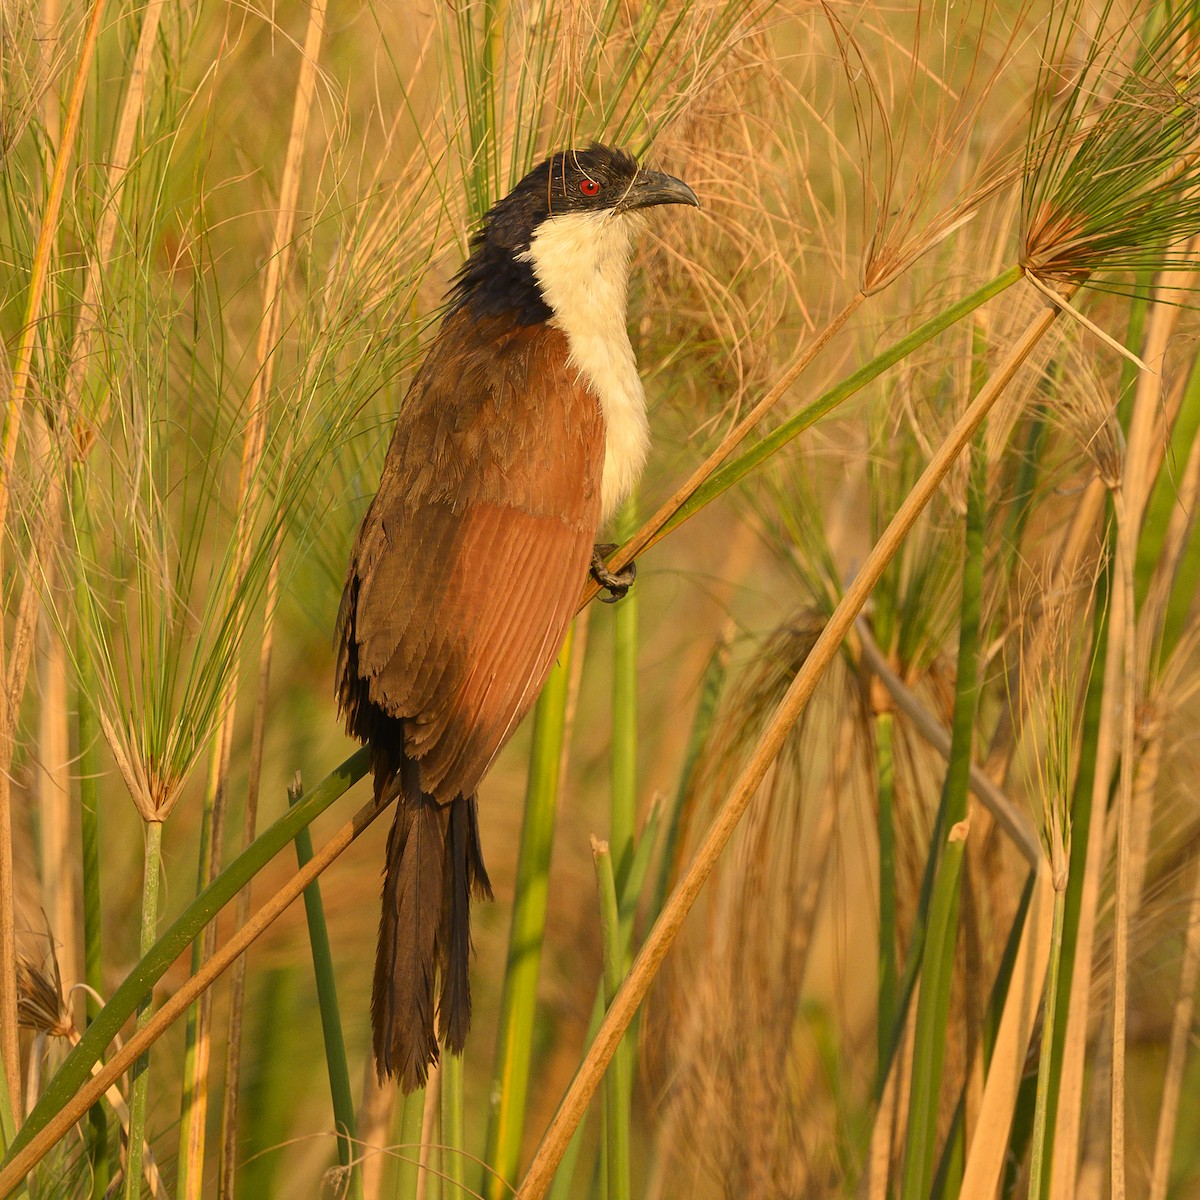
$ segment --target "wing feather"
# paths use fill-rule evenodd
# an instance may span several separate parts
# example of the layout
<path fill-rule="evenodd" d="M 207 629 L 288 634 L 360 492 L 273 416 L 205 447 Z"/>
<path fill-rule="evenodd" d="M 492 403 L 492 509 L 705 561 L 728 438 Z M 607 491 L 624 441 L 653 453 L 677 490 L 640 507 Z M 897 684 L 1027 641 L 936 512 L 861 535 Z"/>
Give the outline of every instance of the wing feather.
<path fill-rule="evenodd" d="M 599 403 L 569 363 L 566 336 L 547 326 L 519 327 L 499 321 L 471 322 L 461 313 L 448 319 L 407 397 L 394 432 L 380 485 L 356 539 L 342 605 L 338 689 L 351 733 L 368 738 L 374 709 L 403 722 L 406 753 L 420 764 L 421 789 L 445 802 L 457 795 L 471 796 L 505 741 L 530 707 L 560 647 L 586 575 L 599 516 L 605 433 Z"/>

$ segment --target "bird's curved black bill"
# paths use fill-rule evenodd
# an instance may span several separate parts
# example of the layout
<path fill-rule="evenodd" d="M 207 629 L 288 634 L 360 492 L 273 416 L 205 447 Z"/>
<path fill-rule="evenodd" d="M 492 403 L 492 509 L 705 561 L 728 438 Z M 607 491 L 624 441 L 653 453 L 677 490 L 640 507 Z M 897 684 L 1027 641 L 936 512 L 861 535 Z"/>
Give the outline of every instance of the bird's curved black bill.
<path fill-rule="evenodd" d="M 691 188 L 681 180 L 671 175 L 651 170 L 640 170 L 628 191 L 617 206 L 618 212 L 669 204 L 684 204 L 700 208 L 700 202 Z"/>

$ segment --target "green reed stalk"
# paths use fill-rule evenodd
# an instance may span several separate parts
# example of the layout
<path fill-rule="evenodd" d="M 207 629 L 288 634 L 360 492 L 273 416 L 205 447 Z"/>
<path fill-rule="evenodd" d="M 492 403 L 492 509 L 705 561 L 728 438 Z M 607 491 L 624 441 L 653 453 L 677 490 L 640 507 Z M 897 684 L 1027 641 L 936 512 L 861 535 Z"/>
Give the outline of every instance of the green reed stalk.
<path fill-rule="evenodd" d="M 319 883 L 315 881 L 304 889 L 304 900 L 335 1124 L 337 1131 L 337 1155 L 342 1167 L 350 1170 L 349 1184 L 345 1194 L 356 1200 L 362 1200 L 363 1193 L 361 1171 L 354 1163 L 357 1138 L 355 1111 L 337 995 L 335 971 Z M 297 863 L 302 868 L 313 858 L 311 831 L 305 826 L 297 832 L 295 839 Z M 298 777 L 288 791 L 288 803 L 291 808 L 303 799 L 303 788 Z"/>
<path fill-rule="evenodd" d="M 16 1125 L 6 1073 L 0 1072 L 5 1077 L 0 1079 L 0 1134 L 6 1148 L 13 1142 L 16 1132 Z"/>
<path fill-rule="evenodd" d="M 611 809 L 609 842 L 617 890 L 622 893 L 632 867 L 635 848 L 635 834 L 637 814 L 638 666 L 639 594 L 636 586 L 614 606 L 613 678 L 612 686 Z M 637 526 L 636 496 L 631 496 L 622 509 L 617 534 L 622 540 L 632 535 Z"/>
<path fill-rule="evenodd" d="M 465 1200 L 471 1195 L 466 1182 L 466 1165 L 464 1066 L 463 1056 L 447 1053 L 442 1054 L 440 1081 L 442 1179 L 444 1200 Z"/>
<path fill-rule="evenodd" d="M 627 1040 L 618 1049 L 607 1072 L 604 1089 L 603 1130 L 606 1200 L 630 1200 L 630 1078 L 629 1045 Z M 603 985 L 605 1005 L 610 1003 L 617 992 L 625 972 L 625 956 L 612 858 L 607 844 L 593 840 L 592 846 L 598 887 L 603 958 Z"/>
<path fill-rule="evenodd" d="M 1052 1084 L 1052 1066 L 1060 971 L 1063 961 L 1063 934 L 1066 906 L 1066 890 L 1056 890 L 1055 895 L 1050 957 L 1044 1010 L 1045 1014 L 1038 1071 L 1028 1194 L 1031 1198 L 1041 1196 L 1043 1189 L 1043 1174 L 1048 1181 L 1047 1124 Z"/>
<path fill-rule="evenodd" d="M 882 1089 L 887 1075 L 893 1032 L 898 1013 L 898 987 L 895 830 L 893 809 L 895 776 L 894 753 L 894 713 L 890 711 L 879 712 L 874 721 L 877 786 L 877 827 L 879 866 L 879 999 L 877 1011 L 877 1088 Z"/>
<path fill-rule="evenodd" d="M 506 1183 L 517 1177 L 527 1104 L 536 1011 L 536 997 L 548 899 L 548 879 L 559 792 L 574 629 L 573 625 L 536 705 L 507 961 L 501 1003 L 501 1013 L 493 1073 L 483 1195 L 490 1200 L 503 1200 L 509 1193 Z"/>
<path fill-rule="evenodd" d="M 95 1019 L 100 1007 L 96 995 L 102 995 L 105 986 L 102 929 L 100 829 L 98 776 L 100 768 L 97 750 L 101 735 L 93 701 L 97 688 L 86 639 L 77 622 L 74 629 L 76 641 L 76 696 L 81 843 L 81 858 L 85 981 L 95 994 L 88 993 L 85 1002 L 85 1027 Z M 87 1144 L 94 1200 L 104 1200 L 111 1176 L 108 1148 L 108 1129 L 105 1105 L 99 1101 L 89 1109 Z M 83 477 L 78 471 L 71 476 L 78 502 L 82 504 Z M 82 589 L 86 584 L 81 571 L 77 576 L 77 586 Z"/>
<path fill-rule="evenodd" d="M 1170 433 L 1170 444 L 1151 491 L 1140 530 L 1136 564 L 1135 586 L 1139 611 L 1161 557 L 1173 512 L 1179 504 L 1180 475 L 1184 471 L 1196 439 L 1200 434 L 1200 366 L 1193 360 L 1176 419 Z M 1162 622 L 1161 643 L 1155 655 L 1159 664 L 1169 661 L 1187 627 L 1192 603 L 1196 593 L 1200 548 L 1195 538 L 1191 537 L 1178 565 Z"/>
<path fill-rule="evenodd" d="M 1045 1119 L 1047 1128 L 1056 1129 L 1059 1096 L 1058 1083 L 1064 1051 L 1086 871 L 1087 848 L 1090 834 L 1097 745 L 1102 717 L 1109 629 L 1109 559 L 1103 556 L 1095 588 L 1092 659 L 1084 702 L 1079 739 L 1078 767 L 1071 806 L 1071 842 L 1067 889 L 1065 894 L 1054 1013 L 1046 1018 L 1053 1030 Z M 1052 1136 L 1043 1150 L 1041 1195 L 1030 1190 L 1031 1200 L 1050 1200 L 1054 1141 Z"/>
<path fill-rule="evenodd" d="M 399 1120 L 399 1144 L 394 1194 L 396 1200 L 416 1200 L 420 1173 L 420 1157 L 422 1146 L 422 1131 L 426 1089 L 420 1089 L 405 1096 L 397 1107 Z"/>
<path fill-rule="evenodd" d="M 633 920 L 648 862 L 646 854 L 655 840 L 648 829 L 639 843 L 636 834 L 637 812 L 639 593 L 636 586 L 614 606 L 610 835 L 609 854 L 596 864 L 601 878 L 601 927 L 604 951 L 604 989 L 606 1006 L 620 986 L 631 950 Z M 604 1116 L 608 1200 L 629 1200 L 629 1144 L 632 1098 L 632 1048 L 636 1035 L 632 1027 L 619 1049 L 606 1078 Z M 637 527 L 637 494 L 629 496 L 621 512 L 617 535 L 623 540 L 633 535 Z M 609 931 L 605 922 L 615 917 L 615 927 Z M 610 898 L 614 911 L 607 912 Z"/>
<path fill-rule="evenodd" d="M 149 1051 L 138 1058 L 131 1073 L 132 1087 L 126 1168 L 123 1194 L 127 1200 L 138 1200 L 141 1194 L 142 1163 L 148 1101 L 149 1069 Z M 161 850 L 163 822 L 155 820 L 144 822 L 144 869 L 141 925 L 139 949 L 144 961 L 156 941 L 161 873 Z M 152 983 L 143 990 L 137 1003 L 137 1028 L 142 1028 L 149 1023 L 152 1013 Z"/>
<path fill-rule="evenodd" d="M 936 1151 L 937 1123 L 955 952 L 962 863 L 966 837 L 956 829 L 966 816 L 971 749 L 978 694 L 978 666 L 986 518 L 986 458 L 982 431 L 975 438 L 968 496 L 959 641 L 951 748 L 943 791 L 945 845 L 931 844 L 930 857 L 941 857 L 935 878 L 921 967 L 902 1192 L 903 1200 L 925 1200 L 929 1196 Z"/>

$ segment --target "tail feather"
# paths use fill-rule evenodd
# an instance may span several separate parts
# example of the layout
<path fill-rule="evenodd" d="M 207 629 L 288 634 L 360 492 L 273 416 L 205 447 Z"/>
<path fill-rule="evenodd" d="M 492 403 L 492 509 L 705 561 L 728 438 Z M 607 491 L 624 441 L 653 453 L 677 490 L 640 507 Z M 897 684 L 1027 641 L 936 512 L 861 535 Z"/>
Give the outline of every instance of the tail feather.
<path fill-rule="evenodd" d="M 471 1003 L 469 976 L 470 939 L 469 920 L 469 863 L 466 839 L 466 802 L 459 796 L 450 806 L 449 835 L 447 839 L 441 919 L 442 987 L 439 1004 L 439 1031 L 443 1042 L 451 1052 L 461 1053 L 470 1021 Z"/>
<path fill-rule="evenodd" d="M 470 900 L 472 895 L 491 897 L 491 886 L 482 860 L 475 797 L 457 796 L 450 806 L 449 835 L 447 840 L 440 942 L 442 957 L 442 989 L 439 1004 L 439 1030 L 443 1043 L 453 1052 L 461 1054 L 470 1025 L 471 1005 L 469 970 L 471 951 L 470 924 Z"/>
<path fill-rule="evenodd" d="M 473 795 L 464 800 L 467 816 L 466 830 L 467 834 L 468 868 L 472 894 L 477 898 L 493 900 L 493 892 L 483 859 L 478 823 L 477 798 Z"/>
<path fill-rule="evenodd" d="M 405 763 L 395 817 L 389 834 L 378 947 L 372 997 L 372 1019 L 376 1065 L 381 1076 L 397 1074 L 406 1093 L 424 1086 L 430 1065 L 437 1062 L 438 1046 L 434 1031 L 433 997 L 439 956 L 440 911 L 448 820 L 446 808 L 415 786 L 416 766 Z"/>
<path fill-rule="evenodd" d="M 446 805 L 420 790 L 418 765 L 404 756 L 378 750 L 373 756 L 376 794 L 381 800 L 398 791 L 397 809 L 389 836 L 372 1001 L 372 1018 L 376 1064 L 380 1077 L 396 1074 L 405 1092 L 422 1087 L 439 1053 L 434 1027 L 434 990 L 440 973 L 440 992 L 437 1008 L 439 1037 L 451 1052 L 462 1053 L 472 1014 L 469 975 L 471 948 L 469 913 L 471 893 L 491 897 L 491 886 L 482 859 L 475 797 L 458 796 Z"/>

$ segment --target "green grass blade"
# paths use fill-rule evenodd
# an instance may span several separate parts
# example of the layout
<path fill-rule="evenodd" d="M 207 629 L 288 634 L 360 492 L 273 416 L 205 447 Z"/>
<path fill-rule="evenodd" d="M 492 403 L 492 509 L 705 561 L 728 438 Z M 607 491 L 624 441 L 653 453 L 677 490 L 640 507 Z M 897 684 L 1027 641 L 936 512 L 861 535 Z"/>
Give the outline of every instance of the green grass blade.
<path fill-rule="evenodd" d="M 895 833 L 893 807 L 895 774 L 893 751 L 894 713 L 882 710 L 874 721 L 877 782 L 877 827 L 879 862 L 879 996 L 877 1023 L 878 1058 L 877 1089 L 882 1089 L 887 1075 L 893 1029 L 898 1016 L 898 985 Z"/>
<path fill-rule="evenodd" d="M 1047 1162 L 1047 1115 L 1052 1084 L 1051 1077 L 1056 1015 L 1058 983 L 1062 958 L 1062 942 L 1065 913 L 1065 891 L 1055 891 L 1051 951 L 1045 1000 L 1045 1017 L 1038 1071 L 1029 1186 L 1028 1193 L 1030 1197 L 1041 1196 L 1043 1188 L 1043 1176 Z"/>
<path fill-rule="evenodd" d="M 143 1153 L 149 1092 L 149 1052 L 139 1057 L 131 1072 L 132 1088 L 128 1134 L 128 1146 L 123 1193 L 127 1200 L 138 1200 L 141 1194 Z M 140 941 L 139 948 L 144 958 L 155 943 L 161 876 L 161 850 L 163 823 L 159 821 L 144 822 L 144 874 Z M 151 1020 L 152 987 L 146 987 L 137 1003 L 137 1028 L 143 1028 Z"/>
<path fill-rule="evenodd" d="M 355 1112 L 337 995 L 335 973 L 319 883 L 315 881 L 304 890 L 304 900 L 329 1079 L 334 1118 L 337 1131 L 337 1152 L 340 1165 L 351 1172 L 346 1194 L 355 1200 L 361 1200 L 363 1194 L 361 1172 L 354 1164 L 357 1134 Z M 313 858 L 311 831 L 306 826 L 297 832 L 295 840 L 297 863 L 302 868 Z M 288 791 L 289 807 L 295 807 L 303 798 L 303 789 L 298 779 Z"/>
<path fill-rule="evenodd" d="M 85 1002 L 87 1024 L 94 1020 L 100 1006 L 95 996 L 102 995 L 105 987 L 102 930 L 100 827 L 98 780 L 99 772 L 98 749 L 101 733 L 92 699 L 97 691 L 84 637 L 76 624 L 74 631 L 76 642 L 77 676 L 75 702 L 78 741 L 84 955 L 85 981 L 95 994 L 88 994 Z M 87 1141 L 93 1200 L 101 1200 L 106 1195 L 111 1176 L 108 1148 L 108 1127 L 105 1105 L 98 1101 L 89 1111 Z M 77 495 L 83 480 L 78 472 L 72 476 Z M 77 577 L 77 586 L 83 586 L 82 579 Z"/>
<path fill-rule="evenodd" d="M 1078 932 L 1086 873 L 1086 856 L 1092 818 L 1091 803 L 1094 781 L 1097 745 L 1102 714 L 1107 649 L 1110 578 L 1106 558 L 1102 558 L 1096 585 L 1092 658 L 1079 737 L 1079 763 L 1071 810 L 1071 848 L 1064 913 L 1056 1003 L 1053 1024 L 1051 1075 L 1057 1081 L 1064 1052 Z M 1033 1200 L 1048 1200 L 1054 1147 L 1052 1138 L 1046 1146 L 1042 1194 Z M 1056 1128 L 1058 1091 L 1055 1085 L 1048 1094 L 1045 1117 L 1048 1129 Z"/>
<path fill-rule="evenodd" d="M 58 1112 L 89 1076 L 92 1065 L 99 1060 L 110 1041 L 149 995 L 155 983 L 225 905 L 287 844 L 367 772 L 369 757 L 365 746 L 349 757 L 300 802 L 286 812 L 245 850 L 191 903 L 147 951 L 98 1014 L 51 1081 L 10 1148 L 5 1160 L 18 1150 Z"/>
<path fill-rule="evenodd" d="M 464 1071 L 463 1056 L 446 1052 L 441 1059 L 441 1127 L 442 1179 L 444 1200 L 466 1200 L 472 1194 L 467 1187 L 466 1166 Z"/>
<path fill-rule="evenodd" d="M 396 1200 L 416 1200 L 420 1174 L 421 1143 L 426 1090 L 420 1089 L 402 1097 L 397 1107 L 399 1122 L 399 1143 L 394 1193 Z"/>
<path fill-rule="evenodd" d="M 607 1072 L 604 1088 L 604 1157 L 607 1200 L 630 1200 L 630 1081 L 629 1046 L 627 1041 L 619 1047 Z M 593 852 L 598 886 L 604 970 L 603 981 L 606 1007 L 615 996 L 625 972 L 624 965 L 625 957 L 612 858 L 607 845 L 593 840 Z"/>
<path fill-rule="evenodd" d="M 12 1144 L 15 1137 L 16 1127 L 8 1085 L 6 1077 L 0 1081 L 0 1134 L 3 1138 L 6 1147 Z"/>
<path fill-rule="evenodd" d="M 921 968 L 921 987 L 918 1002 L 902 1195 L 905 1200 L 927 1200 L 933 1177 L 939 1103 L 954 962 L 962 862 L 966 840 L 954 832 L 966 815 L 971 748 L 978 695 L 978 661 L 982 603 L 986 494 L 986 458 L 982 432 L 976 435 L 968 496 L 959 643 L 951 750 L 943 792 L 944 829 L 947 839 L 936 875 Z M 931 857 L 940 851 L 936 841 L 931 847 Z"/>
<path fill-rule="evenodd" d="M 638 590 L 636 586 L 614 606 L 613 678 L 612 687 L 611 809 L 609 844 L 617 890 L 622 894 L 633 864 L 637 811 L 638 685 Z M 631 496 L 622 509 L 617 535 L 622 541 L 635 532 L 637 525 L 636 497 Z"/>
<path fill-rule="evenodd" d="M 536 1007 L 536 995 L 547 906 L 548 877 L 558 798 L 574 630 L 573 626 L 535 707 L 533 735 L 506 970 L 491 1093 L 493 1099 L 489 1125 L 483 1195 L 491 1200 L 501 1200 L 509 1194 L 505 1181 L 516 1178 L 527 1104 Z"/>

